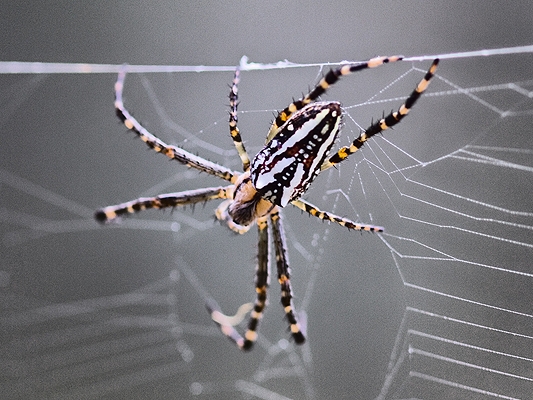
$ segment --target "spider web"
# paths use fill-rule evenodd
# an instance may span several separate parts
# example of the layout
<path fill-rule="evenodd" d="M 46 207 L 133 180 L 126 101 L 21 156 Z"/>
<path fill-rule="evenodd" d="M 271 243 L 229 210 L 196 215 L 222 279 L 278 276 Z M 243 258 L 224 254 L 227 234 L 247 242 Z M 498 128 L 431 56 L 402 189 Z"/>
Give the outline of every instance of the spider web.
<path fill-rule="evenodd" d="M 167 213 L 147 212 L 102 229 L 91 217 L 95 208 L 147 195 L 217 185 L 217 180 L 166 161 L 126 134 L 113 115 L 111 96 L 115 74 L 66 75 L 67 71 L 113 72 L 118 66 L 1 63 L 3 162 L 0 170 L 2 254 L 0 281 L 2 312 L 1 380 L 5 398 L 211 398 L 314 399 L 359 394 L 359 398 L 396 399 L 404 398 L 525 399 L 533 392 L 531 239 L 533 226 L 531 207 L 533 143 L 531 136 L 532 101 L 531 46 L 460 54 L 439 54 L 443 61 L 427 93 L 397 128 L 369 142 L 356 156 L 320 175 L 304 198 L 320 207 L 357 221 L 385 226 L 383 234 L 358 234 L 305 216 L 290 206 L 284 210 L 297 312 L 307 331 L 308 341 L 298 348 L 288 338 L 275 280 L 271 281 L 270 301 L 254 352 L 243 354 L 233 347 L 210 320 L 204 308 L 205 301 L 214 298 L 229 315 L 254 298 L 252 282 L 257 237 L 254 231 L 239 237 L 213 221 L 214 204 Z M 125 91 L 125 104 L 155 135 L 236 170 L 240 163 L 227 132 L 227 95 L 233 67 L 198 67 L 177 67 L 178 73 L 128 75 Z M 345 145 L 374 119 L 398 106 L 422 76 L 432 55 L 346 77 L 323 98 L 343 101 L 344 125 L 338 145 Z M 255 64 L 242 60 L 239 124 L 251 156 L 261 148 L 273 113 L 303 88 L 317 82 L 327 65 Z M 50 74 L 11 74 L 37 67 Z M 73 86 L 82 96 L 67 98 Z M 137 72 L 151 72 L 150 67 L 140 67 Z M 205 71 L 191 76 L 186 70 Z"/>

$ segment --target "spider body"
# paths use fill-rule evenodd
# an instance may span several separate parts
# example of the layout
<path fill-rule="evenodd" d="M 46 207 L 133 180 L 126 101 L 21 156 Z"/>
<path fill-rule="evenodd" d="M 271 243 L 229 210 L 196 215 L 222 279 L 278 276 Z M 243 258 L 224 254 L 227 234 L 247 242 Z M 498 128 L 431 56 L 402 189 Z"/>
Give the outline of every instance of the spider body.
<path fill-rule="evenodd" d="M 233 230 L 239 231 L 245 229 L 259 218 L 264 216 L 271 212 L 275 206 L 285 207 L 288 203 L 298 198 L 306 192 L 313 179 L 319 174 L 321 167 L 337 137 L 342 113 L 339 102 L 317 102 L 312 103 L 290 116 L 280 129 L 278 134 L 264 146 L 252 161 L 250 170 L 239 176 L 234 188 L 233 201 L 228 204 L 227 214 L 223 209 L 221 213 L 233 228 L 233 223 L 239 227 Z"/>
<path fill-rule="evenodd" d="M 237 126 L 237 89 L 240 78 L 240 70 L 236 70 L 230 93 L 230 133 L 243 166 L 243 172 L 237 172 L 192 154 L 176 146 L 168 145 L 146 130 L 124 107 L 122 97 L 126 69 L 120 71 L 115 87 L 115 107 L 117 115 L 127 128 L 134 132 L 151 148 L 182 164 L 228 181 L 231 185 L 164 194 L 149 198 L 142 198 L 97 210 L 95 214 L 97 221 L 104 223 L 121 216 L 151 208 L 167 208 L 219 199 L 225 199 L 216 210 L 216 216 L 235 232 L 243 234 L 256 224 L 258 228 L 258 256 L 255 285 L 257 294 L 244 337 L 239 334 L 235 328 L 234 318 L 222 314 L 214 300 L 209 300 L 207 306 L 212 318 L 219 326 L 224 334 L 241 349 L 249 350 L 257 339 L 257 331 L 267 300 L 267 290 L 269 279 L 269 231 L 272 235 L 278 281 L 281 287 L 281 301 L 293 339 L 298 344 L 305 342 L 305 336 L 297 320 L 293 305 L 288 256 L 280 209 L 291 204 L 320 219 L 333 222 L 350 229 L 381 232 L 383 228 L 371 225 L 361 224 L 319 209 L 301 198 L 319 173 L 343 161 L 363 146 L 369 138 L 399 123 L 419 98 L 433 76 L 439 60 L 434 61 L 424 77 L 397 111 L 393 112 L 373 123 L 348 146 L 342 147 L 331 156 L 329 154 L 337 138 L 341 124 L 342 108 L 339 102 L 316 102 L 318 98 L 343 75 L 401 60 L 399 56 L 389 57 L 377 57 L 363 63 L 346 64 L 330 71 L 321 79 L 317 86 L 301 99 L 293 102 L 278 114 L 269 131 L 264 148 L 250 161 Z"/>

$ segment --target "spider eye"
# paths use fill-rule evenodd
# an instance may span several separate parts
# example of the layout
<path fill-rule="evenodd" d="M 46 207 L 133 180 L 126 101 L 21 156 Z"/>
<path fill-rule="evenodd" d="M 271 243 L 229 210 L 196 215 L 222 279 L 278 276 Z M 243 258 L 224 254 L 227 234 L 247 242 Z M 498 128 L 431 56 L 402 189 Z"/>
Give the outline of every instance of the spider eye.
<path fill-rule="evenodd" d="M 280 129 L 278 134 L 253 158 L 251 169 L 251 178 L 255 188 L 263 198 L 279 206 L 283 207 L 304 194 L 311 183 L 318 174 L 337 136 L 342 113 L 339 102 L 316 102 L 306 106 L 291 116 Z"/>

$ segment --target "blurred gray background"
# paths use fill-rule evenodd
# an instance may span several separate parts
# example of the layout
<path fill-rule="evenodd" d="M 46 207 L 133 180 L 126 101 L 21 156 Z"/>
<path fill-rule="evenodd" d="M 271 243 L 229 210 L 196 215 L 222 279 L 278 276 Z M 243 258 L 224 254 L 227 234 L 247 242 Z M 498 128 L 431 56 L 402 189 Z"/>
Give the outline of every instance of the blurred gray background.
<path fill-rule="evenodd" d="M 0 14 L 0 60 L 7 61 L 73 62 L 118 64 L 189 65 L 237 65 L 244 54 L 252 61 L 268 63 L 286 59 L 299 63 L 363 60 L 378 55 L 423 55 L 532 44 L 533 15 L 530 1 L 509 2 L 419 1 L 239 2 L 168 2 L 2 2 Z M 18 103 L 20 76 L 0 76 L 1 167 L 5 171 L 91 209 L 136 198 L 154 185 L 185 169 L 147 151 L 118 124 L 112 108 L 114 75 L 61 75 L 49 76 Z M 4 247 L 1 266 L 7 311 L 127 293 L 164 278 L 176 269 L 177 254 L 194 271 L 212 296 L 230 313 L 240 304 L 253 298 L 252 284 L 256 233 L 237 238 L 218 226 L 211 232 L 191 233 L 191 227 L 175 234 L 143 229 L 90 229 L 80 234 L 72 221 L 69 232 L 28 239 L 16 246 Z M 402 284 L 388 251 L 376 237 L 353 235 L 288 210 L 292 235 L 316 258 L 321 248 L 326 253 L 319 257 L 322 266 L 311 297 L 308 316 L 312 370 L 305 371 L 308 381 L 293 378 L 277 380 L 269 389 L 290 398 L 329 398 L 370 399 L 379 393 L 405 305 Z M 232 72 L 220 74 L 190 74 L 150 77 L 156 96 L 173 121 L 207 141 L 232 151 L 226 125 L 227 95 Z M 212 380 L 219 370 L 218 383 L 244 376 L 265 358 L 263 348 L 242 355 L 221 338 L 200 336 L 187 343 L 209 349 L 183 373 L 117 390 L 103 391 L 102 398 L 183 398 L 190 395 L 190 382 Z M 245 110 L 279 110 L 317 81 L 317 70 L 294 70 L 242 74 L 241 102 Z M 66 211 L 54 207 L 54 198 L 39 201 L 7 185 L 2 185 L 3 231 L 12 233 L 15 220 L 34 214 L 50 220 L 64 220 Z M 467 87 L 490 84 L 508 71 L 504 61 L 499 69 L 459 60 L 442 63 L 440 73 Z M 160 119 L 138 77 L 129 76 L 125 101 L 147 127 L 171 142 L 176 133 L 158 123 Z M 349 105 L 364 100 L 399 75 L 399 70 L 387 71 L 388 67 L 341 85 L 350 94 Z M 257 150 L 266 135 L 272 112 L 262 112 L 257 115 L 240 115 L 242 131 L 251 148 Z M 269 308 L 262 329 L 272 341 L 288 337 L 278 302 L 279 291 L 273 278 Z M 297 305 L 304 297 L 311 271 L 303 255 L 289 245 L 294 277 L 293 284 Z M 178 295 L 178 312 L 210 325 L 200 297 Z M 427 135 L 433 122 L 424 113 L 426 109 L 438 116 L 439 103 L 433 100 L 409 117 L 409 133 L 420 123 Z M 174 191 L 219 184 L 208 176 L 196 175 L 165 191 Z M 439 123 L 449 123 L 448 134 L 469 119 L 468 111 L 462 115 L 440 116 Z M 229 162 L 226 157 L 212 153 L 187 141 L 188 149 L 219 162 Z M 509 81 L 531 79 L 530 65 L 523 61 Z M 21 398 L 53 398 L 54 389 L 27 391 Z M 193 217 L 201 221 L 209 220 L 214 204 L 196 208 Z M 235 398 L 235 393 L 220 386 L 205 398 Z M 379 106 L 373 111 L 364 110 L 357 117 L 364 123 L 382 114 Z M 406 139 L 405 146 L 413 146 L 420 156 L 432 143 L 409 144 Z M 328 239 L 316 248 L 312 243 L 313 233 Z M 38 339 L 42 325 L 36 324 L 30 327 Z M 24 77 L 31 88 L 39 77 Z M 7 345 L 14 331 L 3 332 Z M 361 99 L 354 99 L 354 91 L 365 93 Z M 173 217 L 168 213 L 154 218 L 164 220 Z M 412 88 L 420 74 L 406 84 Z M 335 182 L 328 189 L 341 187 L 344 183 Z M 452 254 L 464 254 L 450 246 Z M 386 220 L 373 221 L 388 226 Z M 518 140 L 509 147 L 520 147 Z M 416 65 L 424 70 L 428 63 Z"/>

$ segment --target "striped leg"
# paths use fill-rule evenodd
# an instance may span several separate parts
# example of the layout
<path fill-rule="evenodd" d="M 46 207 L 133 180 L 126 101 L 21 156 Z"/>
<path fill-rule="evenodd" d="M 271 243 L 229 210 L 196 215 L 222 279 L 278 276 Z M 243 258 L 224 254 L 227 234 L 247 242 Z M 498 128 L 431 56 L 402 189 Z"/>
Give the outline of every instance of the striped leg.
<path fill-rule="evenodd" d="M 257 330 L 265 308 L 267 303 L 267 291 L 269 280 L 268 233 L 268 223 L 267 217 L 258 218 L 258 231 L 259 235 L 258 246 L 258 261 L 256 273 L 256 286 L 257 296 L 250 317 L 247 330 L 243 338 L 236 330 L 233 323 L 231 323 L 230 318 L 222 314 L 218 309 L 215 304 L 208 304 L 207 307 L 211 314 L 212 319 L 218 324 L 224 334 L 242 350 L 250 350 L 257 339 Z"/>
<path fill-rule="evenodd" d="M 305 342 L 305 338 L 296 319 L 292 299 L 292 292 L 290 282 L 290 272 L 288 258 L 288 254 L 286 246 L 286 240 L 281 220 L 281 216 L 277 208 L 270 214 L 276 254 L 276 259 L 278 278 L 281 288 L 281 302 L 284 308 L 293 338 L 297 344 L 301 344 Z"/>
<path fill-rule="evenodd" d="M 230 114 L 229 123 L 230 133 L 232 137 L 234 143 L 243 165 L 243 171 L 247 171 L 250 167 L 250 160 L 248 155 L 245 149 L 240 132 L 237 125 L 238 119 L 237 115 L 238 101 L 238 84 L 240 80 L 239 76 L 240 74 L 240 70 L 236 69 L 230 93 L 229 97 L 230 99 Z"/>
<path fill-rule="evenodd" d="M 122 96 L 126 72 L 123 68 L 118 76 L 115 86 L 115 107 L 117 116 L 124 124 L 129 129 L 135 133 L 152 149 L 165 155 L 170 158 L 188 166 L 221 178 L 234 183 L 237 178 L 236 173 L 227 168 L 218 165 L 195 155 L 175 146 L 168 145 L 147 131 L 125 108 L 123 103 Z"/>
<path fill-rule="evenodd" d="M 278 115 L 274 121 L 267 137 L 267 143 L 271 141 L 273 137 L 277 135 L 281 126 L 286 122 L 293 113 L 301 109 L 308 104 L 314 101 L 326 91 L 329 87 L 337 82 L 341 76 L 348 75 L 355 72 L 370 68 L 376 67 L 387 63 L 401 60 L 404 57 L 398 56 L 394 56 L 390 57 L 376 57 L 366 62 L 354 64 L 346 64 L 331 70 L 323 77 L 316 87 L 303 98 L 292 103 L 282 111 Z"/>
<path fill-rule="evenodd" d="M 268 242 L 268 223 L 267 217 L 262 217 L 257 220 L 259 237 L 258 244 L 258 261 L 256 273 L 256 283 L 255 281 L 257 296 L 253 309 L 250 315 L 250 319 L 247 330 L 245 334 L 245 340 L 242 348 L 245 350 L 250 350 L 257 338 L 257 330 L 265 308 L 267 304 L 267 290 L 269 283 L 269 265 Z"/>
<path fill-rule="evenodd" d="M 433 63 L 423 78 L 407 99 L 404 104 L 402 104 L 396 112 L 391 112 L 390 114 L 373 124 L 356 139 L 353 142 L 350 146 L 346 146 L 340 149 L 338 152 L 323 163 L 321 170 L 325 170 L 342 161 L 362 147 L 367 140 L 373 136 L 384 131 L 385 130 L 392 127 L 401 121 L 407 114 L 426 89 L 432 77 L 433 77 L 439 61 L 437 58 Z"/>
<path fill-rule="evenodd" d="M 301 199 L 298 199 L 291 202 L 292 204 L 311 215 L 323 220 L 334 222 L 349 229 L 369 231 L 372 232 L 384 232 L 382 227 L 364 224 L 358 224 L 348 219 L 323 211 L 322 211 L 313 205 Z"/>
<path fill-rule="evenodd" d="M 175 193 L 164 194 L 149 198 L 141 198 L 128 202 L 117 205 L 106 207 L 95 212 L 95 219 L 99 222 L 104 223 L 124 215 L 134 213 L 142 210 L 154 208 L 159 209 L 199 203 L 208 201 L 214 199 L 224 199 L 231 198 L 233 194 L 233 185 L 223 187 L 213 187 Z"/>

